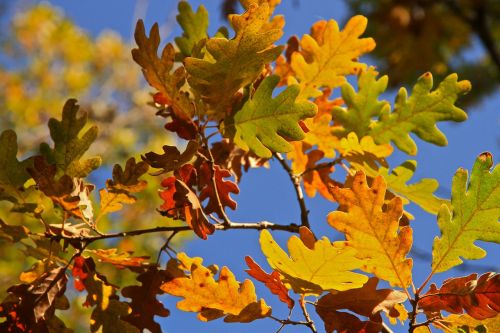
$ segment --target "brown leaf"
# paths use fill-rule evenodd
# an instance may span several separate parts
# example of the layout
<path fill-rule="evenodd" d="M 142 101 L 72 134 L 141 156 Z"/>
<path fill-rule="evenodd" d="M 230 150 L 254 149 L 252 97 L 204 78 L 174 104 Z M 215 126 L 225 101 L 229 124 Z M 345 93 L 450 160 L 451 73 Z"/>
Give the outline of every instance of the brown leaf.
<path fill-rule="evenodd" d="M 326 309 L 324 308 L 317 308 L 317 312 L 318 314 L 324 322 L 326 332 L 331 333 L 335 331 L 339 333 L 377 333 L 381 331 L 382 325 L 381 317 L 378 314 L 375 319 L 371 319 L 367 321 L 363 321 L 357 317 L 349 313 Z"/>
<path fill-rule="evenodd" d="M 108 249 L 86 250 L 93 255 L 97 257 L 99 261 L 111 264 L 120 269 L 129 268 L 133 270 L 138 268 L 147 266 L 148 262 L 144 262 L 150 257 L 146 256 L 134 257 L 130 255 L 134 252 L 118 252 L 118 249 L 114 248 Z"/>
<path fill-rule="evenodd" d="M 320 311 L 326 311 L 346 309 L 369 318 L 382 311 L 392 317 L 398 317 L 399 313 L 395 308 L 396 304 L 403 303 L 407 298 L 406 294 L 402 292 L 390 289 L 376 289 L 378 282 L 378 278 L 372 276 L 363 287 L 325 295 L 318 302 L 316 308 L 324 308 Z"/>
<path fill-rule="evenodd" d="M 208 202 L 205 208 L 205 212 L 208 214 L 216 212 L 222 219 L 223 214 L 219 205 L 219 199 L 222 209 L 227 206 L 233 210 L 236 210 L 237 203 L 230 197 L 230 193 L 239 194 L 239 189 L 237 185 L 231 181 L 224 180 L 224 178 L 230 177 L 231 173 L 225 169 L 221 169 L 219 165 L 214 165 L 213 172 L 208 163 L 203 163 L 200 168 L 199 187 L 202 189 L 199 198 L 200 202 L 208 198 Z M 212 181 L 212 177 L 214 177 L 217 190 L 217 196 Z"/>
<path fill-rule="evenodd" d="M 283 303 L 287 304 L 289 309 L 292 309 L 294 305 L 294 300 L 288 295 L 288 290 L 285 286 L 281 280 L 280 273 L 274 270 L 270 275 L 262 269 L 250 256 L 246 256 L 245 260 L 249 268 L 248 270 L 245 270 L 248 274 L 257 280 L 265 284 L 265 285 L 273 294 L 278 296 Z"/>
<path fill-rule="evenodd" d="M 121 190 L 133 193 L 140 192 L 147 186 L 147 182 L 143 180 L 139 180 L 140 177 L 145 174 L 148 170 L 148 165 L 146 162 L 142 162 L 136 163 L 135 158 L 132 157 L 127 160 L 126 165 L 124 171 L 119 164 L 116 164 L 113 169 L 113 180 L 108 180 L 106 184 L 108 189 L 117 190 Z"/>
<path fill-rule="evenodd" d="M 156 296 L 164 292 L 159 288 L 168 278 L 166 272 L 155 268 L 150 268 L 149 270 L 137 276 L 137 280 L 142 283 L 140 285 L 128 286 L 122 289 L 122 295 L 132 300 L 129 304 L 132 310 L 130 314 L 122 319 L 128 322 L 135 326 L 141 330 L 147 329 L 153 333 L 161 333 L 162 331 L 160 325 L 154 321 L 154 316 L 166 317 L 170 314 L 169 310 L 165 308 L 161 302 L 157 300 Z"/>
<path fill-rule="evenodd" d="M 0 238 L 3 238 L 13 242 L 19 242 L 19 241 L 28 237 L 29 229 L 21 225 L 19 226 L 6 224 L 1 218 L 0 220 Z"/>
<path fill-rule="evenodd" d="M 149 37 L 147 38 L 143 21 L 139 20 L 137 23 L 134 36 L 138 47 L 132 50 L 133 60 L 141 66 L 144 76 L 150 85 L 155 88 L 163 95 L 163 99 L 168 102 L 176 116 L 181 119 L 190 119 L 194 114 L 193 105 L 189 98 L 188 94 L 180 89 L 184 85 L 186 73 L 183 66 L 178 67 L 171 74 L 170 72 L 173 68 L 175 54 L 175 50 L 172 44 L 167 44 L 161 52 L 161 57 L 158 57 L 158 49 L 160 42 L 159 28 L 158 24 L 154 24 L 150 31 Z"/>
<path fill-rule="evenodd" d="M 464 311 L 472 317 L 479 320 L 495 317 L 500 311 L 500 275 L 492 272 L 481 275 L 478 280 L 476 273 L 463 277 L 446 279 L 439 290 L 435 284 L 431 285 L 429 290 L 426 294 L 422 295 L 418 303 L 419 307 L 423 309 L 426 313 L 434 313 L 442 311 L 446 311 L 450 313 L 460 314 Z"/>
<path fill-rule="evenodd" d="M 196 153 L 198 149 L 198 144 L 194 141 L 189 141 L 185 150 L 182 154 L 177 147 L 173 146 L 164 145 L 163 148 L 164 153 L 162 155 L 153 152 L 149 152 L 142 156 L 142 159 L 154 168 L 161 168 L 165 173 L 177 170 L 187 163 L 193 158 Z"/>

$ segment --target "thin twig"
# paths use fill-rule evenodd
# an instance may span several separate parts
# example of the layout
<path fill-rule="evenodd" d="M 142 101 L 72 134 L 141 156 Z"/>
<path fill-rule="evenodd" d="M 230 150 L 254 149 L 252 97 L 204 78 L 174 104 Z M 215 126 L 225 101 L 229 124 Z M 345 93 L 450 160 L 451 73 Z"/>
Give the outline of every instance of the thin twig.
<path fill-rule="evenodd" d="M 309 325 L 308 322 L 304 321 L 296 321 L 288 319 L 280 319 L 273 316 L 269 316 L 269 318 L 274 320 L 284 325 L 302 325 L 307 326 Z"/>
<path fill-rule="evenodd" d="M 301 297 L 299 300 L 299 304 L 302 311 L 305 319 L 307 323 L 307 325 L 313 333 L 317 333 L 317 331 L 313 321 L 312 321 L 308 312 L 307 311 L 305 303 L 305 295 L 301 295 Z"/>
<path fill-rule="evenodd" d="M 303 171 L 299 176 L 302 177 L 307 174 L 311 172 L 316 171 L 327 168 L 329 168 L 338 164 L 342 163 L 343 159 L 344 158 L 339 157 L 327 163 L 321 163 L 311 168 L 309 168 Z"/>
<path fill-rule="evenodd" d="M 381 332 L 384 333 L 393 333 L 393 332 L 389 326 L 387 326 L 387 324 L 383 322 L 382 323 Z"/>
<path fill-rule="evenodd" d="M 294 187 L 299 205 L 301 214 L 301 225 L 306 227 L 310 229 L 310 225 L 308 217 L 309 210 L 307 208 L 304 197 L 301 185 L 301 175 L 294 175 L 293 171 L 280 153 L 274 153 L 274 155 L 282 166 L 284 170 L 288 173 L 290 179 Z"/>
<path fill-rule="evenodd" d="M 173 239 L 178 232 L 179 231 L 174 231 L 167 239 L 163 246 L 160 249 L 158 253 L 156 264 L 159 265 L 160 257 L 161 259 L 161 254 L 167 249 L 175 253 L 177 252 L 169 246 L 170 241 Z M 167 252 L 167 253 L 169 256 L 171 255 Z"/>

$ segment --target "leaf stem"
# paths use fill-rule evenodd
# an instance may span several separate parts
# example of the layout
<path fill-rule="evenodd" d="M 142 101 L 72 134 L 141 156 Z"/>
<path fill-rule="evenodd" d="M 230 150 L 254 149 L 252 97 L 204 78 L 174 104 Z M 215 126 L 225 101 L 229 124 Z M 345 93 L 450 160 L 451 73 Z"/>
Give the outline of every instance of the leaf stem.
<path fill-rule="evenodd" d="M 308 217 L 309 211 L 306 206 L 304 197 L 301 185 L 301 175 L 294 175 L 292 170 L 283 157 L 280 153 L 274 153 L 274 155 L 282 166 L 284 170 L 288 173 L 290 179 L 294 187 L 299 205 L 301 214 L 301 226 L 304 226 L 310 229 L 310 225 Z"/>
<path fill-rule="evenodd" d="M 302 294 L 299 300 L 299 304 L 303 313 L 305 319 L 307 323 L 307 325 L 313 333 L 317 333 L 317 331 L 314 323 L 311 319 L 309 314 L 306 308 L 305 296 L 306 295 Z"/>

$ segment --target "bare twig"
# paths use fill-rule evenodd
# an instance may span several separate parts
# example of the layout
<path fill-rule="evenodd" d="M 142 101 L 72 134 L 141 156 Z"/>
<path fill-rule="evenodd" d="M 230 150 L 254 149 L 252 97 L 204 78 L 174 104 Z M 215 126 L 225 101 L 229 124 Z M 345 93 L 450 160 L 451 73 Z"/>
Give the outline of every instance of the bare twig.
<path fill-rule="evenodd" d="M 274 155 L 285 170 L 288 174 L 290 179 L 291 180 L 295 190 L 298 202 L 300 207 L 301 217 L 301 225 L 306 227 L 310 229 L 310 225 L 308 217 L 309 210 L 307 209 L 301 185 L 301 175 L 294 175 L 292 170 L 283 157 L 280 153 L 274 153 Z"/>
<path fill-rule="evenodd" d="M 161 259 L 161 254 L 167 249 L 175 253 L 177 252 L 169 246 L 170 241 L 173 239 L 178 232 L 179 231 L 174 231 L 167 239 L 163 246 L 160 249 L 158 253 L 156 264 L 159 265 L 160 257 Z M 167 254 L 171 257 L 169 253 L 167 251 Z"/>
<path fill-rule="evenodd" d="M 309 173 L 314 171 L 318 171 L 322 169 L 329 168 L 338 164 L 342 163 L 343 159 L 344 158 L 339 157 L 327 163 L 321 163 L 311 168 L 309 168 L 303 171 L 300 175 L 300 177 L 301 177 Z"/>
<path fill-rule="evenodd" d="M 317 331 L 313 321 L 312 321 L 308 312 L 307 312 L 305 300 L 305 295 L 301 295 L 301 297 L 299 300 L 299 304 L 302 311 L 305 319 L 307 323 L 307 325 L 313 333 L 317 333 Z"/>

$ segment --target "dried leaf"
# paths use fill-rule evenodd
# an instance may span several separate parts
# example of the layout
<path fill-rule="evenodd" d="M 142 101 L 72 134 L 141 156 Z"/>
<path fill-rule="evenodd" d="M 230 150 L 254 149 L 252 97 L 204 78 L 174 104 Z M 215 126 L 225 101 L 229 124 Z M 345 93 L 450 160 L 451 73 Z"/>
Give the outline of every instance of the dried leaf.
<path fill-rule="evenodd" d="M 420 297 L 418 304 L 426 313 L 434 313 L 442 311 L 457 314 L 465 313 L 478 320 L 496 317 L 500 311 L 500 275 L 493 273 L 485 273 L 478 278 L 475 273 L 465 277 L 451 278 L 444 281 L 442 287 L 438 289 L 436 285 L 432 284 L 428 292 Z"/>
<path fill-rule="evenodd" d="M 162 155 L 153 152 L 149 152 L 142 156 L 142 159 L 154 168 L 161 168 L 165 173 L 177 170 L 190 161 L 194 156 L 198 150 L 198 144 L 194 141 L 189 141 L 185 150 L 182 154 L 177 147 L 173 146 L 164 145 L 163 148 L 164 153 Z"/>
<path fill-rule="evenodd" d="M 109 263 L 120 269 L 127 268 L 132 268 L 143 267 L 147 265 L 148 256 L 134 257 L 130 255 L 134 252 L 118 252 L 118 249 L 114 248 L 110 248 L 108 249 L 85 250 L 95 256 L 101 262 Z"/>
<path fill-rule="evenodd" d="M 217 213 L 221 219 L 223 215 L 219 206 L 219 200 L 223 210 L 226 206 L 235 211 L 237 204 L 230 196 L 230 193 L 239 194 L 239 187 L 233 182 L 228 180 L 224 180 L 224 178 L 231 177 L 231 173 L 225 169 L 221 169 L 219 165 L 214 165 L 214 170 L 212 171 L 208 163 L 203 163 L 200 168 L 199 187 L 201 190 L 199 197 L 200 202 L 201 202 L 208 198 L 208 202 L 204 210 L 206 214 Z M 212 176 L 214 178 L 217 189 L 217 197 L 212 182 Z"/>

